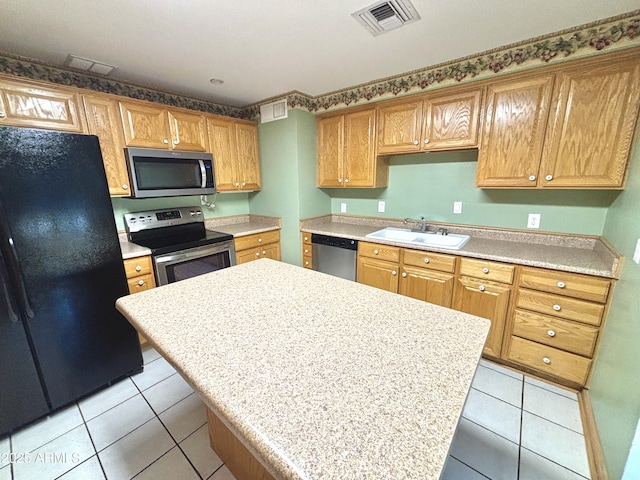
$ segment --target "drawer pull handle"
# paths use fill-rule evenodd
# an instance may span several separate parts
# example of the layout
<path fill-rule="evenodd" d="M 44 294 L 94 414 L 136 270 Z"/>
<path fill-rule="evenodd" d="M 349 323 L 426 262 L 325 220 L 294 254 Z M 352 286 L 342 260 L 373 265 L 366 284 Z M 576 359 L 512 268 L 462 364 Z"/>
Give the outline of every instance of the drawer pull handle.
<path fill-rule="evenodd" d="M 145 282 L 143 280 L 139 280 L 138 283 L 139 286 L 143 286 Z"/>
<path fill-rule="evenodd" d="M 391 272 L 393 276 L 396 276 L 397 274 L 398 273 L 394 270 Z"/>
<path fill-rule="evenodd" d="M 135 268 L 136 271 L 139 272 L 143 269 L 142 268 L 140 265 L 137 265 Z"/>
<path fill-rule="evenodd" d="M 266 251 L 264 249 L 262 252 L 263 255 L 266 255 Z"/>
<path fill-rule="evenodd" d="M 482 292 L 486 291 L 485 290 L 485 286 L 483 285 L 481 285 L 477 288 Z"/>
<path fill-rule="evenodd" d="M 561 310 L 561 306 L 557 304 L 555 304 L 554 306 L 553 304 L 553 308 L 555 311 L 559 311 Z"/>
<path fill-rule="evenodd" d="M 529 178 L 530 181 L 534 181 L 536 180 L 536 176 L 534 175 L 530 175 Z"/>
<path fill-rule="evenodd" d="M 549 337 L 554 337 L 556 334 L 554 330 L 548 330 L 548 332 L 547 333 Z"/>
<path fill-rule="evenodd" d="M 566 286 L 564 282 L 560 281 L 556 283 L 559 288 L 565 288 L 565 286 Z"/>
<path fill-rule="evenodd" d="M 262 243 L 262 239 L 260 237 L 258 240 L 258 243 Z"/>
<path fill-rule="evenodd" d="M 426 264 L 430 263 L 430 259 L 429 258 L 425 258 L 424 261 L 425 265 Z"/>
<path fill-rule="evenodd" d="M 482 270 L 483 273 L 487 274 L 489 273 L 489 269 L 486 267 L 485 266 Z"/>
<path fill-rule="evenodd" d="M 551 361 L 548 357 L 544 357 L 543 360 L 544 363 L 546 364 L 550 364 L 551 362 Z"/>
<path fill-rule="evenodd" d="M 305 265 L 309 265 L 309 262 L 307 261 L 305 261 Z"/>
<path fill-rule="evenodd" d="M 407 277 L 407 273 L 405 272 L 403 272 L 402 275 L 403 278 L 406 278 Z"/>
<path fill-rule="evenodd" d="M 379 252 L 376 248 L 373 253 L 376 255 L 380 254 L 379 253 Z"/>

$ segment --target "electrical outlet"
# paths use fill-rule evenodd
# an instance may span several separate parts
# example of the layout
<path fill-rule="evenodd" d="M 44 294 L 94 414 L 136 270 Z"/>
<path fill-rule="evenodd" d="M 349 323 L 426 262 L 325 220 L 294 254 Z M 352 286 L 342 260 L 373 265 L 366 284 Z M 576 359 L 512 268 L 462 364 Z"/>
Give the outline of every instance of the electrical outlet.
<path fill-rule="evenodd" d="M 340 205 L 340 209 L 341 213 L 346 213 L 347 211 L 347 204 L 344 202 L 343 201 Z"/>
<path fill-rule="evenodd" d="M 378 201 L 378 212 L 385 212 L 385 201 Z"/>
<path fill-rule="evenodd" d="M 453 213 L 456 214 L 461 214 L 462 212 L 462 202 L 460 201 L 455 201 L 454 204 L 453 209 Z"/>
<path fill-rule="evenodd" d="M 541 214 L 530 214 L 529 213 L 528 218 L 527 228 L 540 228 Z"/>
<path fill-rule="evenodd" d="M 637 241 L 635 249 L 633 256 L 633 260 L 636 264 L 640 264 L 640 237 Z"/>

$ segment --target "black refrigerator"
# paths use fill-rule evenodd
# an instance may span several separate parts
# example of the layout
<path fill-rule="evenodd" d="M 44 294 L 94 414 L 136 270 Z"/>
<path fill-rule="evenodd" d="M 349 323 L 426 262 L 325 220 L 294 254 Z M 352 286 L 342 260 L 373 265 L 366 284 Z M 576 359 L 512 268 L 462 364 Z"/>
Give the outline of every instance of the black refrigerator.
<path fill-rule="evenodd" d="M 0 438 L 14 430 L 142 368 L 142 355 L 136 331 L 114 307 L 116 299 L 129 293 L 98 140 L 95 136 L 0 126 Z"/>

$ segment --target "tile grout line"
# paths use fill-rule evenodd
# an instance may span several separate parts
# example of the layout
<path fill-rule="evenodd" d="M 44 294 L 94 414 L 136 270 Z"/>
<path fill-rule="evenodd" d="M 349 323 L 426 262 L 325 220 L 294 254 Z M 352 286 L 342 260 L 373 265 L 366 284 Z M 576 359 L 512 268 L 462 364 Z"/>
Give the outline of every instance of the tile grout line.
<path fill-rule="evenodd" d="M 520 469 L 521 469 L 522 448 L 523 430 L 524 396 L 524 387 L 525 379 L 523 375 L 521 386 L 521 395 L 520 418 L 520 426 L 518 451 L 517 474 L 517 479 L 519 480 L 521 473 Z"/>
<path fill-rule="evenodd" d="M 455 456 L 450 454 L 449 456 L 452 458 L 453 458 L 470 469 L 483 477 L 489 479 L 487 480 L 492 480 L 491 478 L 479 471 L 474 468 L 456 457 Z"/>
<path fill-rule="evenodd" d="M 98 455 L 98 451 L 90 431 L 88 427 L 87 422 L 83 413 L 79 405 L 79 402 L 76 402 L 76 404 L 80 413 L 82 420 L 94 450 L 94 455 L 98 461 L 101 470 L 106 480 L 107 476 L 101 461 Z M 69 470 L 62 475 L 64 475 L 74 469 L 81 465 L 90 459 L 91 457 L 85 460 L 85 461 Z M 106 387 L 109 388 L 111 387 Z"/>
<path fill-rule="evenodd" d="M 541 454 L 530 449 L 525 447 L 521 447 L 521 448 L 530 452 L 564 469 L 568 471 L 573 473 L 582 479 L 587 480 L 589 480 L 585 477 L 581 474 L 572 469 L 553 460 L 548 458 Z"/>

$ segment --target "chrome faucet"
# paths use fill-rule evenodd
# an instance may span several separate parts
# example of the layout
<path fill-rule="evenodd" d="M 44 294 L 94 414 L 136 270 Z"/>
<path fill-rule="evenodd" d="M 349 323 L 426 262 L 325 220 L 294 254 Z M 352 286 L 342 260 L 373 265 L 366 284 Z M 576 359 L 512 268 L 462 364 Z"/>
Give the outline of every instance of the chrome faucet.
<path fill-rule="evenodd" d="M 415 225 L 414 231 L 427 232 L 427 225 L 424 216 L 421 216 L 419 220 L 412 219 L 408 217 L 404 219 L 403 223 L 406 225 L 409 221 L 413 221 Z"/>

